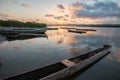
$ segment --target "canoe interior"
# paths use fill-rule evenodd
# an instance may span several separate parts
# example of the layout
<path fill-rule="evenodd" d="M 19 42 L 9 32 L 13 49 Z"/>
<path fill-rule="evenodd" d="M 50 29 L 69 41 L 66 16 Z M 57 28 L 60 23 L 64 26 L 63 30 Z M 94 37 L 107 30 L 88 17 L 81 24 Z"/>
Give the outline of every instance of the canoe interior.
<path fill-rule="evenodd" d="M 68 80 L 73 80 L 86 71 L 90 68 L 97 63 L 106 56 L 110 53 L 112 52 L 108 52 L 107 54 L 100 58 L 96 61 L 89 65 L 80 70 L 79 70 L 70 76 L 65 78 L 62 78 Z"/>
<path fill-rule="evenodd" d="M 47 31 L 0 31 L 0 34 L 6 34 L 4 35 L 9 34 L 13 34 L 26 33 L 34 33 L 39 34 L 43 34 Z"/>
<path fill-rule="evenodd" d="M 69 59 L 71 61 L 75 63 L 79 63 L 84 60 L 88 58 L 93 56 L 98 53 L 109 48 L 109 46 L 104 46 L 106 47 L 100 48 L 98 49 L 87 53 L 87 54 L 82 55 Z"/>
<path fill-rule="evenodd" d="M 19 40 L 24 40 L 34 38 L 38 38 L 36 37 L 43 38 L 47 38 L 49 37 L 45 34 L 32 34 L 26 33 L 24 34 L 20 33 L 22 34 L 12 35 L 4 35 L 7 39 L 8 41 Z"/>
<path fill-rule="evenodd" d="M 5 37 L 7 37 L 5 38 L 9 41 L 20 40 L 24 40 L 34 38 L 40 37 L 43 38 L 47 38 L 49 37 L 45 34 L 47 33 L 42 33 L 38 34 L 34 33 L 2 33 L 4 34 L 0 34 Z"/>
<path fill-rule="evenodd" d="M 44 67 L 31 71 L 23 73 L 24 74 L 19 74 L 15 76 L 3 79 L 6 80 L 37 80 L 45 77 L 59 71 L 64 69 L 67 68 L 69 68 L 63 64 L 64 63 L 59 62 L 45 67 Z M 111 47 L 107 45 L 106 45 L 102 48 L 100 48 L 95 50 L 82 55 L 81 55 L 73 58 L 67 59 L 77 64 L 78 63 L 79 63 L 84 60 L 90 57 L 95 55 L 96 54 L 109 48 Z"/>
<path fill-rule="evenodd" d="M 44 77 L 51 74 L 59 71 L 65 68 L 66 68 L 68 67 L 62 64 L 63 63 L 57 62 L 59 63 L 55 63 L 54 65 L 47 66 L 36 70 L 25 73 L 20 75 L 16 75 L 16 76 L 5 79 L 3 80 L 36 80 Z"/>

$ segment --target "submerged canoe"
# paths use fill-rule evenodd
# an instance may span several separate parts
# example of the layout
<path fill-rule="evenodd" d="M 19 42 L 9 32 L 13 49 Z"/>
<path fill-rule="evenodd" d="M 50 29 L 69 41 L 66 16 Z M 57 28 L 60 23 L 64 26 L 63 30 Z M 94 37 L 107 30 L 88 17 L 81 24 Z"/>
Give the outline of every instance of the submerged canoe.
<path fill-rule="evenodd" d="M 41 33 L 45 33 L 47 29 L 45 28 L 40 29 L 32 28 L 1 28 L 0 30 L 0 34 L 13 34 L 26 33 L 37 33 L 35 34 L 39 33 L 37 34 Z"/>
<path fill-rule="evenodd" d="M 3 34 L 13 34 L 26 33 L 33 33 L 38 34 L 45 33 L 47 31 L 45 30 L 1 30 L 0 33 Z"/>
<path fill-rule="evenodd" d="M 39 80 L 37 79 L 42 80 L 64 80 L 68 77 L 76 72 L 81 70 L 91 64 L 107 55 L 109 53 L 110 53 L 111 46 L 109 45 L 104 45 L 104 46 L 100 48 L 89 52 L 85 54 L 80 55 L 72 58 L 63 60 L 61 61 L 48 66 L 28 72 L 22 73 L 24 74 L 19 74 L 15 76 L 10 77 L 3 80 Z"/>
<path fill-rule="evenodd" d="M 87 32 L 83 30 L 80 30 L 68 29 L 68 32 L 77 33 L 82 33 L 80 34 L 85 33 Z"/>
<path fill-rule="evenodd" d="M 68 27 L 62 27 L 59 29 L 74 29 L 76 28 Z"/>
<path fill-rule="evenodd" d="M 75 30 L 79 30 L 90 31 L 97 31 L 94 29 L 77 29 Z"/>
<path fill-rule="evenodd" d="M 42 38 L 47 38 L 49 37 L 45 34 L 37 34 L 25 33 L 19 33 L 21 34 L 11 35 L 5 35 L 5 37 L 6 37 L 8 41 L 19 40 L 23 40 L 35 38 L 37 37 Z"/>

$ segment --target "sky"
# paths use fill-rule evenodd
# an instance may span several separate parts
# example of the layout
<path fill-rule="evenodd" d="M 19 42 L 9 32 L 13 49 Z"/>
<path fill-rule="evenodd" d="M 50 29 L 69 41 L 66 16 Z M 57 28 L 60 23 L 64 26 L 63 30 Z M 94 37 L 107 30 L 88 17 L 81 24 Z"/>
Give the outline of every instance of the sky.
<path fill-rule="evenodd" d="M 43 23 L 50 24 L 120 24 L 120 0 L 0 0 L 0 19 L 5 20 L 11 19 L 16 20 L 22 21 L 25 22 L 27 21 Z"/>

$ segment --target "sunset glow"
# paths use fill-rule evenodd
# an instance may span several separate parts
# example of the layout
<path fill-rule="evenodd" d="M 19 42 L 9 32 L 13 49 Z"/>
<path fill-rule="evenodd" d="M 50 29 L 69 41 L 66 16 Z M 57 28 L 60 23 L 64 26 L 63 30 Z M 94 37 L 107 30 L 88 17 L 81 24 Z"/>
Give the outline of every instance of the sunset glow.
<path fill-rule="evenodd" d="M 79 0 L 43 0 L 7 0 L 0 0 L 0 19 L 5 20 L 12 19 L 22 21 L 24 22 L 29 21 L 41 22 L 49 24 L 116 24 L 120 23 L 120 7 L 119 0 L 84 0 L 85 1 Z"/>

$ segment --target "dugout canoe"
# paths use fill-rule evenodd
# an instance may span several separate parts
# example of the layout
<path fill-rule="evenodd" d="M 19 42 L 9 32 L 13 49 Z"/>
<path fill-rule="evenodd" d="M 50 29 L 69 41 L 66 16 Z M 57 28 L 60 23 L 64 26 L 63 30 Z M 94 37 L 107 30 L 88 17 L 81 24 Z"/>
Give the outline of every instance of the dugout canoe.
<path fill-rule="evenodd" d="M 109 45 L 105 45 L 102 47 L 97 49 L 86 53 L 72 58 L 63 60 L 59 62 L 43 67 L 38 69 L 23 73 L 24 74 L 18 74 L 15 76 L 10 77 L 3 80 L 65 80 L 65 79 L 78 71 L 79 71 L 91 64 L 100 59 L 104 57 L 108 54 L 110 53 L 111 46 Z"/>
<path fill-rule="evenodd" d="M 80 30 L 68 29 L 68 32 L 77 33 L 81 33 L 79 34 L 86 33 L 86 31 L 82 30 Z"/>

